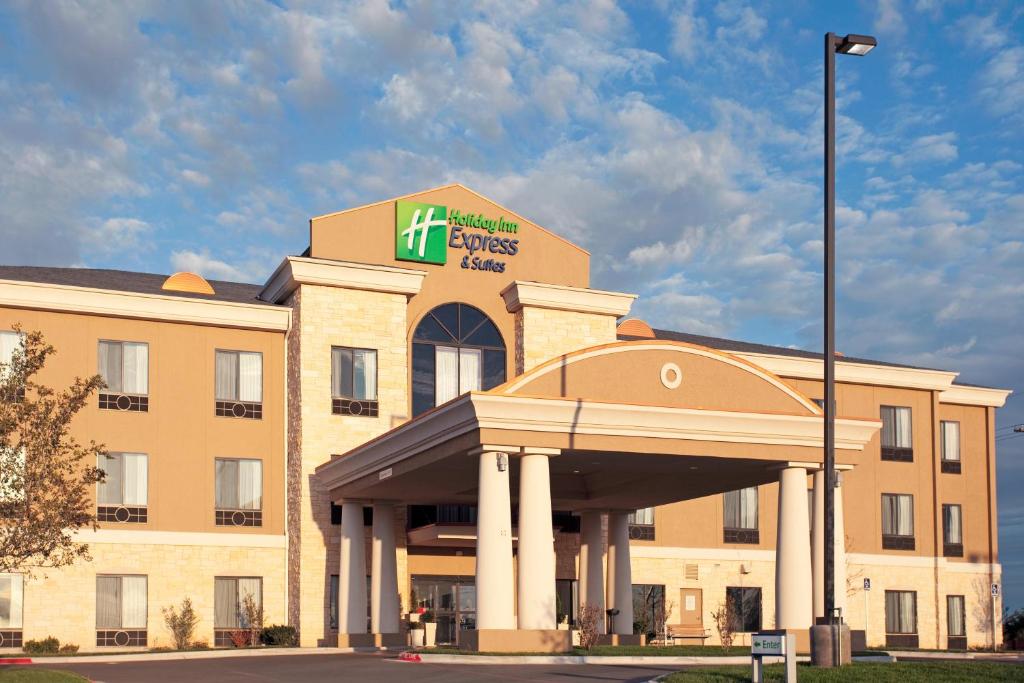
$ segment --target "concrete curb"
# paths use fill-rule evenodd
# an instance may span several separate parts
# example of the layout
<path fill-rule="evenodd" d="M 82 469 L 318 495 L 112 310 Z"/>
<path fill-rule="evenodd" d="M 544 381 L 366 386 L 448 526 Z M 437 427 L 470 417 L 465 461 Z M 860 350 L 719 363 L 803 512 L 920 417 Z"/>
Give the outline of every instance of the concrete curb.
<path fill-rule="evenodd" d="M 73 664 L 164 661 L 245 657 L 290 656 L 303 655 L 333 655 L 359 653 L 379 653 L 405 651 L 407 647 L 395 648 L 335 648 L 311 647 L 309 648 L 278 648 L 225 650 L 209 650 L 170 652 L 147 652 L 124 654 L 96 655 L 85 655 L 69 657 L 46 657 L 34 659 L 33 664 Z"/>
<path fill-rule="evenodd" d="M 420 653 L 420 663 L 447 664 L 483 665 L 549 664 L 584 665 L 640 666 L 659 665 L 735 665 L 750 664 L 750 656 L 597 656 L 575 655 L 453 655 Z M 785 660 L 781 657 L 765 658 L 766 663 L 780 663 Z M 799 656 L 796 661 L 809 661 L 809 657 Z"/>
<path fill-rule="evenodd" d="M 896 661 L 896 658 L 890 655 L 867 655 L 863 656 L 853 656 L 852 661 L 856 663 L 892 663 Z"/>

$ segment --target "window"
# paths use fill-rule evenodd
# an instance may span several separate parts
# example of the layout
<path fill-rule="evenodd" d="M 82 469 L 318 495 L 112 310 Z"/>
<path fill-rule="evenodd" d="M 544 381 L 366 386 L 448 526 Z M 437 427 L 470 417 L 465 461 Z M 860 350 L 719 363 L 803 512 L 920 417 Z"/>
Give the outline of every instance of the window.
<path fill-rule="evenodd" d="M 96 610 L 97 646 L 147 646 L 147 599 L 148 581 L 146 576 L 130 575 L 119 576 L 97 575 Z"/>
<path fill-rule="evenodd" d="M 947 644 L 948 649 L 967 650 L 967 645 L 965 611 L 965 599 L 963 595 L 949 595 L 947 598 L 947 635 L 948 639 Z"/>
<path fill-rule="evenodd" d="M 902 461 L 909 462 L 913 461 L 911 409 L 907 407 L 901 407 L 881 406 L 882 431 L 881 440 L 881 456 L 883 460 Z"/>
<path fill-rule="evenodd" d="M 487 390 L 504 382 L 506 375 L 506 349 L 500 333 L 492 321 L 480 310 L 467 304 L 453 303 L 442 305 L 429 312 L 418 324 L 413 336 L 412 353 L 412 408 L 415 416 L 471 390 Z"/>
<path fill-rule="evenodd" d="M 960 434 L 960 423 L 956 421 L 940 421 L 941 445 L 941 472 L 946 473 L 961 474 Z"/>
<path fill-rule="evenodd" d="M 960 504 L 943 504 L 942 508 L 943 518 L 943 536 L 944 556 L 949 557 L 963 557 L 962 520 L 962 509 Z"/>
<path fill-rule="evenodd" d="M 915 549 L 913 506 L 913 496 L 905 494 L 882 494 L 882 523 L 883 549 L 910 550 Z"/>
<path fill-rule="evenodd" d="M 0 331 L 0 382 L 2 382 L 11 368 L 16 353 L 20 351 L 24 335 L 15 331 Z M 24 396 L 24 387 L 13 388 L 12 395 L 0 396 L 0 400 L 11 402 L 16 402 L 21 400 Z"/>
<path fill-rule="evenodd" d="M 215 412 L 216 416 L 256 419 L 262 419 L 262 353 L 253 352 L 216 350 L 215 355 Z"/>
<path fill-rule="evenodd" d="M 99 457 L 99 468 L 105 472 L 105 479 L 98 484 L 97 509 L 97 520 L 103 522 L 123 522 L 142 523 L 148 521 L 147 501 L 148 497 L 148 455 L 133 453 L 107 453 Z"/>
<path fill-rule="evenodd" d="M 230 459 L 218 458 L 215 462 L 216 488 L 216 509 L 215 516 L 216 524 L 220 526 L 262 526 L 262 461 L 253 459 Z"/>
<path fill-rule="evenodd" d="M 654 508 L 650 507 L 637 510 L 630 514 L 628 519 L 629 523 L 629 536 L 631 540 L 655 540 L 655 523 Z"/>
<path fill-rule="evenodd" d="M 733 624 L 733 631 L 747 633 L 759 631 L 762 627 L 762 618 L 761 607 L 762 603 L 761 588 L 757 587 L 752 588 L 746 587 L 726 587 L 726 601 Z"/>
<path fill-rule="evenodd" d="M 576 580 L 572 579 L 556 579 L 556 617 L 558 623 L 568 622 L 571 626 L 576 624 L 576 616 L 579 612 L 578 595 L 578 584 Z"/>
<path fill-rule="evenodd" d="M 910 591 L 885 591 L 886 645 L 890 647 L 918 647 L 917 627 L 916 592 Z"/>
<path fill-rule="evenodd" d="M 15 647 L 22 647 L 23 589 L 23 577 L 19 574 L 0 574 L 0 648 Z"/>
<path fill-rule="evenodd" d="M 723 494 L 724 508 L 724 542 L 731 543 L 759 543 L 758 506 L 758 490 L 755 486 Z"/>
<path fill-rule="evenodd" d="M 329 628 L 334 631 L 337 631 L 338 627 L 339 574 L 330 574 L 329 591 Z"/>
<path fill-rule="evenodd" d="M 232 646 L 231 632 L 240 629 L 250 628 L 249 614 L 251 609 L 262 610 L 262 577 L 215 577 L 215 613 L 214 634 L 215 646 Z"/>
<path fill-rule="evenodd" d="M 665 618 L 665 585 L 632 584 L 632 593 L 634 629 L 634 634 L 644 634 L 650 640 L 657 636 L 660 630 L 664 628 Z"/>
<path fill-rule="evenodd" d="M 100 409 L 118 410 L 132 412 L 147 412 L 149 407 L 148 388 L 148 344 L 136 342 L 100 340 L 99 345 L 99 373 L 107 386 L 99 393 L 99 405 Z"/>
<path fill-rule="evenodd" d="M 18 449 L 0 447 L 0 455 L 2 466 L 0 470 L 0 518 L 17 518 L 25 514 L 24 504 L 25 500 L 24 494 L 26 457 L 24 448 Z"/>
<path fill-rule="evenodd" d="M 341 347 L 332 347 L 332 413 L 335 414 L 378 417 L 377 384 L 377 354 L 376 350 Z"/>

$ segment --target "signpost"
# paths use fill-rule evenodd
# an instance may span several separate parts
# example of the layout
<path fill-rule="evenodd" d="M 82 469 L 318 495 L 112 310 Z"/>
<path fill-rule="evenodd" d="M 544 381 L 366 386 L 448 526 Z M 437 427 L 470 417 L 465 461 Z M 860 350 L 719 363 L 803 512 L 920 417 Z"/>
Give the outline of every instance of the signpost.
<path fill-rule="evenodd" d="M 865 614 L 865 642 L 867 642 L 869 626 L 869 603 L 868 594 L 871 589 L 871 579 L 866 577 L 863 580 L 864 603 L 865 602 L 864 608 Z"/>
<path fill-rule="evenodd" d="M 796 650 L 795 635 L 784 631 L 771 631 L 753 634 L 751 642 L 752 670 L 752 682 L 757 683 L 763 683 L 764 679 L 763 664 L 763 657 L 777 657 L 781 656 L 785 658 L 785 683 L 796 683 L 797 679 L 796 670 Z"/>
<path fill-rule="evenodd" d="M 1000 587 L 998 583 L 992 582 L 991 587 L 992 617 L 992 631 L 993 651 L 998 650 L 997 627 L 997 600 L 1000 594 Z"/>

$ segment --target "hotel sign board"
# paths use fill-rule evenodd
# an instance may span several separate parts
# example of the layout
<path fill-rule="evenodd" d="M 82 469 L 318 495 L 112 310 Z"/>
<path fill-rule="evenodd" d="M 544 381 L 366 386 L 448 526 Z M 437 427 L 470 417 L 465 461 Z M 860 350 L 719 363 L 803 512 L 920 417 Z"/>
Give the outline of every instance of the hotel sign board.
<path fill-rule="evenodd" d="M 450 251 L 464 269 L 498 273 L 505 272 L 506 262 L 503 257 L 514 257 L 519 253 L 520 243 L 518 237 L 519 225 L 502 216 L 494 217 L 439 205 L 397 200 L 395 215 L 395 260 L 438 265 L 446 265 Z"/>

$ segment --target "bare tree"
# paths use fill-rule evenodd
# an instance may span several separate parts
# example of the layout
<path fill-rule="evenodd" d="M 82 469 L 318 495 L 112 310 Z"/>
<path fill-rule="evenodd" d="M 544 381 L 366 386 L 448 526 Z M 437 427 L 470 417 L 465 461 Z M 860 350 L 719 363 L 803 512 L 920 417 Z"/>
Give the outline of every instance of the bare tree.
<path fill-rule="evenodd" d="M 719 608 L 711 614 L 715 624 L 720 640 L 722 646 L 726 648 L 731 647 L 734 637 L 735 617 L 731 606 L 728 600 L 719 605 Z"/>
<path fill-rule="evenodd" d="M 580 605 L 578 619 L 578 626 L 580 634 L 580 646 L 589 652 L 598 640 L 600 619 L 605 618 L 597 605 L 590 603 L 584 603 Z"/>
<path fill-rule="evenodd" d="M 74 532 L 85 527 L 97 528 L 91 493 L 95 484 L 103 479 L 104 473 L 94 465 L 104 448 L 94 442 L 81 446 L 70 434 L 71 422 L 93 393 L 104 384 L 100 377 L 76 378 L 69 388 L 58 391 L 34 381 L 55 349 L 46 343 L 40 331 L 22 334 L 22 343 L 9 364 L 0 363 L 0 572 L 14 571 L 31 574 L 35 570 L 67 566 L 80 559 L 89 559 L 88 545 L 74 541 Z"/>

